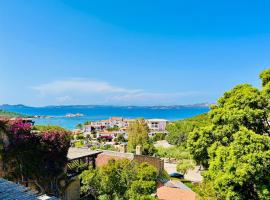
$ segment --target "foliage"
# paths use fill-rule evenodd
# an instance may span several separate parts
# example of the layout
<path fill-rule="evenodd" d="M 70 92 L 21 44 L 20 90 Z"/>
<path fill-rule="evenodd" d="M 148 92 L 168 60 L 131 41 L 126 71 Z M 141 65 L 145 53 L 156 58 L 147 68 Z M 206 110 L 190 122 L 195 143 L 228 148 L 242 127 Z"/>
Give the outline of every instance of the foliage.
<path fill-rule="evenodd" d="M 32 128 L 32 130 L 43 132 L 50 131 L 57 131 L 69 133 L 70 132 L 65 129 L 59 126 L 55 125 L 34 125 Z"/>
<path fill-rule="evenodd" d="M 84 135 L 82 134 L 77 134 L 79 135 L 74 135 L 74 139 L 77 140 L 81 140 L 85 139 Z"/>
<path fill-rule="evenodd" d="M 153 142 L 149 139 L 148 132 L 149 134 L 149 129 L 144 119 L 138 119 L 136 120 L 130 124 L 127 130 L 128 134 L 128 150 L 131 152 L 135 152 L 136 146 L 140 145 L 141 147 L 142 145 L 143 152 L 142 150 L 143 155 L 153 155 L 156 151 L 155 146 L 154 148 Z"/>
<path fill-rule="evenodd" d="M 76 125 L 77 130 L 78 129 L 82 129 L 83 127 L 84 126 L 80 123 Z"/>
<path fill-rule="evenodd" d="M 226 92 L 218 101 L 216 105 L 212 106 L 209 114 L 211 121 L 211 125 L 201 128 L 196 129 L 189 135 L 188 144 L 189 149 L 196 162 L 204 165 L 207 169 L 204 175 L 204 189 L 209 191 L 202 192 L 201 195 L 205 195 L 203 198 L 209 194 L 216 197 L 215 199 L 270 199 L 270 174 L 269 170 L 270 164 L 270 139 L 269 134 L 270 132 L 268 118 L 269 114 L 270 86 L 270 68 L 259 75 L 262 80 L 262 92 L 248 84 L 237 85 L 230 91 Z M 208 185 L 211 185 L 215 191 L 212 190 Z"/>
<path fill-rule="evenodd" d="M 109 144 L 101 144 L 98 146 L 91 146 L 90 149 L 93 150 L 104 150 L 117 151 L 117 150 L 113 145 Z"/>
<path fill-rule="evenodd" d="M 267 125 L 267 110 L 265 109 L 267 106 L 267 102 L 265 98 L 263 98 L 259 90 L 247 84 L 242 84 L 244 85 L 239 85 L 233 88 L 231 91 L 227 92 L 219 99 L 217 104 L 211 107 L 211 111 L 209 113 L 212 125 L 198 129 L 195 129 L 190 135 L 188 141 L 188 147 L 196 162 L 205 166 L 206 168 L 208 165 L 208 160 L 209 156 L 207 151 L 208 147 L 218 141 L 220 145 L 226 145 L 230 144 L 233 140 L 233 134 L 239 130 L 240 126 L 243 126 L 253 131 L 258 134 L 268 133 L 269 129 Z"/>
<path fill-rule="evenodd" d="M 107 131 L 111 132 L 114 131 L 118 131 L 119 129 L 119 127 L 118 126 L 114 126 L 114 127 L 107 128 Z"/>
<path fill-rule="evenodd" d="M 171 178 L 167 171 L 163 169 L 160 173 L 159 176 L 160 178 L 168 180 Z"/>
<path fill-rule="evenodd" d="M 112 200 L 117 199 L 121 200 L 132 199 L 152 199 L 150 195 L 155 191 L 156 187 L 157 170 L 152 166 L 145 163 L 140 164 L 132 163 L 126 159 L 121 160 L 110 160 L 107 165 L 103 166 L 98 169 L 90 169 L 83 172 L 80 176 L 82 183 L 81 191 L 84 193 L 90 193 L 94 197 L 100 199 L 108 199 Z"/>
<path fill-rule="evenodd" d="M 23 122 L 21 119 L 17 119 L 17 120 L 10 122 L 7 133 L 8 137 L 8 143 L 4 149 L 4 159 L 6 175 L 13 181 L 22 181 L 29 180 L 33 181 L 39 189 L 43 192 L 51 193 L 55 194 L 59 192 L 57 182 L 59 176 L 63 174 L 65 165 L 67 160 L 67 153 L 70 145 L 70 141 L 68 132 L 64 131 L 49 129 L 46 131 L 37 133 L 33 133 L 31 124 Z"/>
<path fill-rule="evenodd" d="M 83 125 L 91 125 L 91 121 L 87 121 L 83 123 L 85 124 Z"/>
<path fill-rule="evenodd" d="M 23 117 L 31 117 L 31 116 L 19 113 L 13 112 L 8 111 L 0 109 L 0 117 L 14 118 Z"/>
<path fill-rule="evenodd" d="M 118 134 L 116 138 L 115 137 L 114 141 L 120 143 L 127 142 L 127 141 L 124 136 L 123 134 Z"/>
<path fill-rule="evenodd" d="M 264 71 L 260 73 L 260 76 L 259 74 L 261 81 L 262 79 L 262 86 L 265 87 L 270 81 L 270 69 L 268 69 L 264 70 Z"/>
<path fill-rule="evenodd" d="M 7 136 L 7 128 L 8 124 L 7 126 L 8 122 L 5 120 L 0 120 L 0 161 L 1 161 L 3 154 L 5 140 Z"/>
<path fill-rule="evenodd" d="M 74 142 L 74 147 L 78 147 L 76 148 L 80 147 L 83 147 L 84 146 L 84 142 L 81 140 Z"/>
<path fill-rule="evenodd" d="M 188 171 L 189 170 L 194 169 L 195 166 L 193 162 L 191 161 L 193 160 L 179 160 L 177 164 L 177 171 L 183 174 L 184 176 Z"/>
<path fill-rule="evenodd" d="M 220 200 L 222 199 L 218 193 L 215 190 L 213 186 L 212 182 L 203 180 L 203 182 L 196 184 L 193 185 L 192 190 L 197 194 L 196 199 L 201 200 Z"/>
<path fill-rule="evenodd" d="M 265 196 L 263 198 L 270 198 L 270 174 L 269 170 L 270 166 L 270 138 L 267 136 L 256 134 L 252 131 L 242 127 L 238 132 L 233 135 L 234 141 L 227 146 L 219 146 L 215 151 L 215 157 L 211 157 L 209 169 L 205 174 L 205 178 L 213 183 L 214 188 L 219 192 L 221 196 L 227 199 L 263 199 L 259 197 Z"/>
<path fill-rule="evenodd" d="M 208 151 L 208 147 L 213 143 L 214 137 L 212 131 L 212 127 L 210 126 L 206 127 L 204 127 L 200 129 L 196 129 L 192 132 L 190 134 L 188 140 L 188 148 L 190 153 L 197 164 L 202 165 L 205 167 L 208 167 L 208 162 L 209 158 Z"/>
<path fill-rule="evenodd" d="M 190 159 L 191 157 L 188 151 L 183 147 L 178 147 L 175 146 L 167 148 L 161 147 L 157 147 L 157 151 L 156 155 L 160 157 L 169 158 L 174 158 L 179 160 L 180 159 Z"/>
<path fill-rule="evenodd" d="M 155 142 L 157 141 L 164 140 L 165 139 L 165 135 L 166 134 L 162 133 L 159 132 L 155 134 L 152 139 L 154 143 Z"/>
<path fill-rule="evenodd" d="M 169 124 L 168 125 L 166 128 L 169 133 L 168 134 L 166 138 L 166 140 L 171 144 L 180 146 L 179 145 L 185 146 L 186 144 L 188 135 L 196 128 L 201 127 L 203 127 L 210 124 L 210 120 L 207 113 L 206 113 L 194 117 L 182 120 L 177 121 Z"/>

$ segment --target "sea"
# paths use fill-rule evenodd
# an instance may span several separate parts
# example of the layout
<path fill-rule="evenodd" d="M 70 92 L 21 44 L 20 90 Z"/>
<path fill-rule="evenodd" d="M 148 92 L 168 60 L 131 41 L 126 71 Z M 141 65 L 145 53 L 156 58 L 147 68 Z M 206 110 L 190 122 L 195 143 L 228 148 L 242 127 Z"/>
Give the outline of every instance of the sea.
<path fill-rule="evenodd" d="M 139 118 L 143 118 L 148 119 L 153 118 L 166 119 L 170 121 L 174 121 L 183 119 L 198 115 L 209 111 L 209 107 L 205 106 L 147 106 L 92 106 L 56 106 L 36 107 L 32 107 L 20 105 L 1 105 L 0 108 L 9 111 L 33 116 L 37 115 L 44 116 L 49 116 L 52 118 L 33 118 L 35 124 L 40 125 L 57 125 L 65 128 L 71 130 L 75 128 L 77 124 L 86 122 L 87 121 L 96 121 L 110 118 L 111 117 L 122 117 L 130 119 Z M 66 114 L 76 114 L 78 113 L 84 116 L 74 117 L 67 117 Z"/>

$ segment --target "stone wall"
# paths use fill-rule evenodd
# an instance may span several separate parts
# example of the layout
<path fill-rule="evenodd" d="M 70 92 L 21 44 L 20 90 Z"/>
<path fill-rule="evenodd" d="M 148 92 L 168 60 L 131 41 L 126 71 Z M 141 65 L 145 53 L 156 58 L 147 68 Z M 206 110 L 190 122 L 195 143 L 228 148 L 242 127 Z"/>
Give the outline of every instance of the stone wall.
<path fill-rule="evenodd" d="M 159 173 L 160 174 L 164 168 L 164 161 L 159 158 L 155 157 L 148 156 L 142 155 L 134 155 L 134 161 L 139 162 L 137 163 L 141 163 L 145 162 L 156 167 Z"/>

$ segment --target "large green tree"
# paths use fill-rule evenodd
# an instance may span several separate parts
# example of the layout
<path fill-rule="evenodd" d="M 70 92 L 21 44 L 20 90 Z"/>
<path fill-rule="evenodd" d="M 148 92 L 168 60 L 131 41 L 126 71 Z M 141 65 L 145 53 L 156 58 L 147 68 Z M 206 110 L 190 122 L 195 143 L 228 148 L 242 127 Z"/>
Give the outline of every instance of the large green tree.
<path fill-rule="evenodd" d="M 253 131 L 258 134 L 269 134 L 269 128 L 267 118 L 268 114 L 267 105 L 267 100 L 263 97 L 258 89 L 246 84 L 235 86 L 231 91 L 226 92 L 218 101 L 217 104 L 212 106 L 209 114 L 211 121 L 211 125 L 202 128 L 196 129 L 190 135 L 188 141 L 188 146 L 190 150 L 194 157 L 195 161 L 202 164 L 206 167 L 208 166 L 208 161 L 206 160 L 209 156 L 207 151 L 208 147 L 215 143 L 217 141 L 222 145 L 229 145 L 233 140 L 233 134 L 237 132 L 241 126 Z"/>
<path fill-rule="evenodd" d="M 128 150 L 131 152 L 135 152 L 136 146 L 138 146 L 138 145 L 142 147 L 142 153 L 145 155 L 153 155 L 156 151 L 154 147 L 153 143 L 150 139 L 148 134 L 150 131 L 144 119 L 137 119 L 130 123 L 127 130 L 128 136 Z"/>
<path fill-rule="evenodd" d="M 157 172 L 156 168 L 150 165 L 145 163 L 139 164 L 133 163 L 126 159 L 121 160 L 110 160 L 107 165 L 101 167 L 97 169 L 92 169 L 84 171 L 80 176 L 82 181 L 82 185 L 81 189 L 83 193 L 89 194 L 96 199 L 121 200 L 127 200 L 132 199 L 136 200 L 143 199 L 154 199 L 150 195 L 155 192 L 156 186 Z"/>
<path fill-rule="evenodd" d="M 227 146 L 220 146 L 214 149 L 215 156 L 211 156 L 209 169 L 204 175 L 206 181 L 211 181 L 214 187 L 223 199 L 270 199 L 270 148 L 270 137 L 257 134 L 252 131 L 242 127 L 238 132 L 233 135 L 233 141 Z"/>
<path fill-rule="evenodd" d="M 209 114 L 211 121 L 211 125 L 206 127 L 195 129 L 190 135 L 188 141 L 188 146 L 193 157 L 198 163 L 203 164 L 206 168 L 204 175 L 204 181 L 206 185 L 212 185 L 216 192 L 216 198 L 221 199 L 270 199 L 270 193 L 269 189 L 270 181 L 270 175 L 269 171 L 270 159 L 269 121 L 268 118 L 269 114 L 270 80 L 270 71 L 269 69 L 259 74 L 262 81 L 262 90 L 255 88 L 248 84 L 244 84 L 236 86 L 232 90 L 225 93 L 218 101 L 216 105 L 212 106 Z"/>

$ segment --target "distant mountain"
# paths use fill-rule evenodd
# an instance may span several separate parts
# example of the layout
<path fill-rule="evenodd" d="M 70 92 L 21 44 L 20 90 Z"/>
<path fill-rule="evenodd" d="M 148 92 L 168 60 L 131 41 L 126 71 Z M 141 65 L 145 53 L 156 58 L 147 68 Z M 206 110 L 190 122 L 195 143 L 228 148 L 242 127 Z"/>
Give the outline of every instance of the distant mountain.
<path fill-rule="evenodd" d="M 21 104 L 12 105 L 8 104 L 2 104 L 1 106 L 0 104 L 0 109 L 11 108 L 25 108 L 30 107 L 32 106 L 28 106 Z"/>
<path fill-rule="evenodd" d="M 199 108 L 208 107 L 212 104 L 206 103 L 197 103 L 199 104 L 181 105 L 162 106 L 124 106 L 106 105 L 58 105 L 42 106 L 45 108 L 100 108 L 104 107 L 129 108 L 129 109 L 136 108 L 141 108 L 160 109 L 169 109 L 186 108 L 184 107 L 193 108 Z M 0 105 L 0 109 L 20 108 L 36 108 L 33 106 L 28 106 L 21 104 L 14 105 L 6 104 L 2 104 L 4 105 Z"/>

